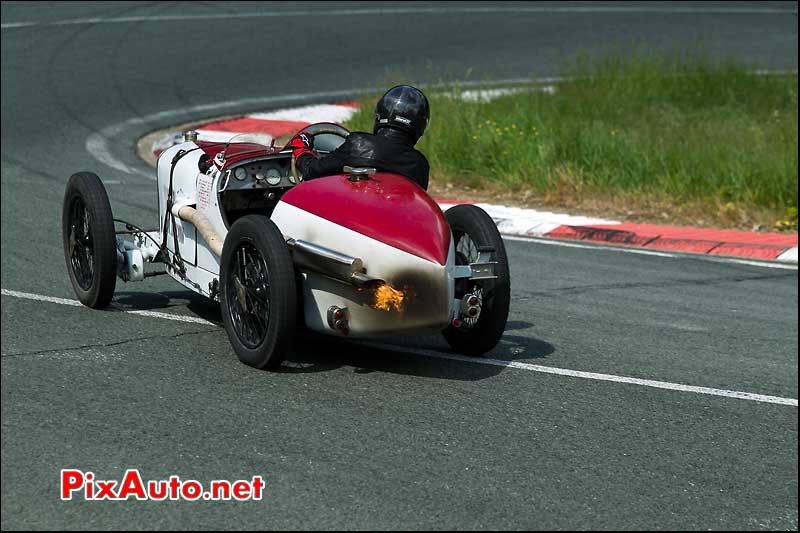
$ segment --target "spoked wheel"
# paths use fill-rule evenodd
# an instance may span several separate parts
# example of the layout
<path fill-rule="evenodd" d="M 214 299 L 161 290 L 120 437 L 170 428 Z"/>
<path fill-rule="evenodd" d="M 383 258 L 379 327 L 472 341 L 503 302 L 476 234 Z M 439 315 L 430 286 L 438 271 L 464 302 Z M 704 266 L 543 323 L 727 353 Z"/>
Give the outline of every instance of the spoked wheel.
<path fill-rule="evenodd" d="M 510 304 L 510 277 L 506 253 L 502 239 L 493 220 L 484 210 L 472 205 L 458 205 L 448 210 L 445 214 L 453 234 L 456 259 L 456 264 L 465 265 L 472 263 L 495 262 L 494 271 L 497 279 L 484 279 L 480 280 L 458 279 L 455 288 L 455 298 L 460 299 L 474 295 L 480 305 L 480 311 L 477 317 L 462 316 L 459 328 L 452 325 L 443 331 L 443 336 L 455 351 L 468 355 L 480 355 L 492 349 L 499 341 L 505 329 Z"/>
<path fill-rule="evenodd" d="M 244 345 L 252 349 L 258 347 L 266 338 L 270 307 L 269 296 L 269 273 L 264 259 L 252 243 L 248 242 L 242 242 L 234 253 L 230 281 L 226 288 L 230 306 L 232 325 Z"/>
<path fill-rule="evenodd" d="M 62 236 L 66 265 L 73 288 L 80 301 L 85 305 L 94 308 L 104 308 L 111 300 L 115 289 L 117 268 L 116 239 L 111 208 L 105 189 L 97 175 L 87 172 L 81 172 L 71 176 L 67 183 L 62 212 Z"/>
<path fill-rule="evenodd" d="M 280 232 L 271 220 L 263 216 L 251 215 L 237 220 L 225 240 L 221 263 L 221 300 L 223 320 L 230 342 L 240 360 L 244 363 L 257 368 L 273 368 L 279 365 L 286 355 L 292 344 L 296 321 L 296 300 L 294 267 L 287 247 Z"/>

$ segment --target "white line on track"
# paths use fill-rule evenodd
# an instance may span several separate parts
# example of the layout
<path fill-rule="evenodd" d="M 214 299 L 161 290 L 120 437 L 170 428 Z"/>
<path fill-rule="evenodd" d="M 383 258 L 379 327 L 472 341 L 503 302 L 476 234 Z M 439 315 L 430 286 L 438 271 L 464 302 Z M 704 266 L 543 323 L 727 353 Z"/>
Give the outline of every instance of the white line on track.
<path fill-rule="evenodd" d="M 216 324 L 197 317 L 150 311 L 127 309 L 118 304 L 112 304 L 112 309 L 115 311 L 154 318 L 164 319 L 182 322 L 193 323 L 216 326 Z M 79 301 L 48 296 L 11 290 L 3 288 L 1 295 L 24 299 L 47 302 L 57 304 L 78 307 L 84 307 Z"/>
<path fill-rule="evenodd" d="M 540 6 L 494 6 L 480 7 L 378 8 L 327 10 L 304 10 L 265 12 L 186 14 L 147 16 L 113 17 L 95 17 L 61 20 L 47 22 L 23 21 L 0 24 L 0 28 L 7 29 L 38 25 L 54 26 L 171 21 L 303 17 L 318 16 L 322 17 L 339 16 L 370 16 L 414 14 L 426 15 L 469 14 L 483 15 L 496 13 L 501 14 L 585 13 L 590 14 L 648 13 L 659 14 L 744 14 L 748 15 L 797 14 L 797 9 L 744 7 L 696 7 L 622 6 L 596 5 L 594 6 L 556 6 L 552 7 Z"/>
<path fill-rule="evenodd" d="M 359 342 L 374 348 L 406 353 L 413 353 L 442 359 L 520 369 L 541 373 L 585 379 L 637 385 L 654 388 L 731 398 L 784 405 L 798 406 L 798 399 L 763 395 L 745 392 L 696 386 L 630 377 L 574 370 L 483 357 L 478 358 L 429 350 L 388 345 L 371 342 Z"/>
<path fill-rule="evenodd" d="M 589 243 L 583 244 L 576 242 L 542 238 L 502 235 L 503 239 L 514 241 L 528 242 L 540 244 L 581 249 L 598 250 L 679 259 L 696 259 L 713 262 L 730 263 L 784 270 L 798 270 L 798 265 L 732 258 L 723 256 L 713 256 L 708 254 L 671 252 L 661 252 L 644 249 L 621 246 L 611 246 Z"/>
<path fill-rule="evenodd" d="M 408 353 L 446 360 L 503 367 L 561 376 L 584 379 L 636 385 L 653 388 L 706 395 L 781 405 L 798 406 L 798 399 L 764 395 L 739 391 L 703 387 L 645 379 L 559 368 L 484 357 L 478 358 L 417 348 L 395 346 L 367 341 L 355 341 L 358 344 L 378 349 L 404 353 Z M 2 295 L 69 306 L 83 307 L 78 301 L 5 289 L 2 289 Z M 127 313 L 162 319 L 198 323 L 215 326 L 215 324 L 199 318 L 157 312 L 128 310 L 117 306 L 117 310 Z"/>
<path fill-rule="evenodd" d="M 12 23 L 4 23 L 0 24 L 0 28 L 4 29 L 19 28 L 24 27 L 35 26 L 39 24 L 35 22 L 16 22 Z"/>

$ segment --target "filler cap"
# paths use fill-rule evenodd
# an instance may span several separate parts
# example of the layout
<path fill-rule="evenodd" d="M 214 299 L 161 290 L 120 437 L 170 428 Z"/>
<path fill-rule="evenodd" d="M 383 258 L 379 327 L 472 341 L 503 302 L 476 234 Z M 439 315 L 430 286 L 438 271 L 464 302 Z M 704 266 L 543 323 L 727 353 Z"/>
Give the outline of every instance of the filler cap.
<path fill-rule="evenodd" d="M 377 169 L 373 168 L 363 167 L 358 167 L 344 166 L 343 169 L 344 173 L 349 175 L 348 179 L 351 181 L 364 181 L 369 179 L 369 176 L 376 173 Z"/>

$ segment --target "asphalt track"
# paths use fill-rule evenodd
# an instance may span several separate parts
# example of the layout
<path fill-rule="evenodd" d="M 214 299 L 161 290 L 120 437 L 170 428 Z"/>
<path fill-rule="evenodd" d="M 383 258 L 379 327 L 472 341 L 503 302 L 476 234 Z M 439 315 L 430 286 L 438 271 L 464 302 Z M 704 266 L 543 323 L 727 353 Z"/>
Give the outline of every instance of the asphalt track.
<path fill-rule="evenodd" d="M 283 372 L 257 372 L 238 363 L 220 327 L 119 312 L 102 312 L 2 294 L 2 528 L 418 528 L 797 529 L 797 271 L 679 256 L 674 258 L 508 240 L 514 294 L 508 330 L 492 359 L 795 399 L 793 406 L 436 358 L 447 349 L 439 338 L 395 339 L 382 346 L 305 339 Z M 2 3 L 2 289 L 73 299 L 63 264 L 59 225 L 64 182 L 74 170 L 96 170 L 106 181 L 116 215 L 148 223 L 156 218 L 154 183 L 140 174 L 149 169 L 132 154 L 137 135 L 185 119 L 220 114 L 216 103 L 235 101 L 226 111 L 251 110 L 255 100 L 280 105 L 342 93 L 401 75 L 428 82 L 466 71 L 496 79 L 560 74 L 561 58 L 576 51 L 632 42 L 663 50 L 699 39 L 717 57 L 731 55 L 760 68 L 797 69 L 797 3 L 499 4 L 438 4 L 433 7 L 402 3 L 405 13 L 380 11 L 388 5 L 322 4 Z M 240 479 L 261 473 L 268 482 L 264 501 L 224 503 L 62 502 L 57 498 L 60 468 L 92 469 L 100 478 L 116 479 L 128 468 L 139 468 L 145 478 Z M 219 321 L 219 311 L 168 280 L 160 278 L 142 285 L 118 285 L 117 306 Z M 96 161 L 85 149 L 90 135 L 99 133 L 129 172 Z"/>

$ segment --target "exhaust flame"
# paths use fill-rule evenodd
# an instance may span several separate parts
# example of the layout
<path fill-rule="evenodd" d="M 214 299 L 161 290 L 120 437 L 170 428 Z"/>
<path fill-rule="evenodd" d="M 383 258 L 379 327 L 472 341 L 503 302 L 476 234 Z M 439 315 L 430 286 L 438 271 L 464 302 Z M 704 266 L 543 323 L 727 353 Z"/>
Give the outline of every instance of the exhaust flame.
<path fill-rule="evenodd" d="M 381 284 L 374 289 L 374 301 L 371 305 L 373 308 L 385 311 L 394 311 L 402 312 L 405 304 L 406 296 L 404 292 L 393 287 L 388 284 Z"/>

